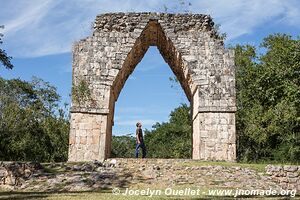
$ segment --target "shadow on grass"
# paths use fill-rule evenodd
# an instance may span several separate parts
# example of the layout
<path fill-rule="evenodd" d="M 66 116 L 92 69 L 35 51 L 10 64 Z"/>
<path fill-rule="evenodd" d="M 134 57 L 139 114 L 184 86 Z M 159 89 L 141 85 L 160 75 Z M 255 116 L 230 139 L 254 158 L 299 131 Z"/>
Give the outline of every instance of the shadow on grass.
<path fill-rule="evenodd" d="M 58 191 L 48 192 L 0 192 L 0 200 L 6 200 L 31 199 L 35 200 L 36 199 L 44 199 L 49 197 L 53 197 L 55 195 L 60 196 L 58 195 L 63 195 L 64 197 L 68 197 L 72 198 L 72 196 L 84 194 L 99 194 L 99 195 L 103 194 L 114 195 L 111 193 L 111 189 L 101 189 L 103 190 L 91 191 L 64 191 L 56 192 Z M 285 196 L 254 196 L 248 195 L 250 196 L 240 196 L 236 197 L 226 196 L 207 196 L 199 197 L 187 196 L 183 197 L 177 196 L 169 196 L 157 197 L 160 199 L 168 199 L 185 200 L 189 199 L 194 200 L 215 199 L 219 200 L 246 199 L 298 199 L 300 196 L 298 195 L 292 198 L 293 197 Z M 139 199 L 138 196 L 131 196 L 133 197 L 126 196 L 130 199 Z M 158 198 L 152 197 L 153 199 L 157 199 Z"/>
<path fill-rule="evenodd" d="M 84 178 L 84 174 L 78 174 L 82 176 L 82 179 L 77 180 L 70 182 L 76 186 L 82 184 L 83 181 L 89 189 L 85 191 L 68 191 L 67 189 L 63 189 L 62 185 L 58 185 L 50 191 L 41 192 L 37 191 L 0 191 L 0 200 L 8 200 L 29 199 L 46 199 L 50 197 L 55 197 L 57 194 L 57 199 L 61 195 L 65 197 L 70 197 L 70 198 L 85 194 L 95 194 L 93 195 L 102 194 L 112 194 L 112 188 L 117 187 L 121 189 L 128 187 L 131 182 L 127 180 L 128 177 L 132 177 L 132 173 L 125 173 L 120 176 L 115 173 L 105 172 L 95 174 L 96 177 L 92 178 L 93 179 L 88 178 Z M 107 183 L 103 188 L 105 179 L 111 180 L 113 182 Z M 92 187 L 94 183 L 98 183 L 100 187 Z M 63 183 L 63 185 L 70 184 L 68 183 Z"/>
<path fill-rule="evenodd" d="M 28 199 L 41 199 L 49 197 L 58 194 L 56 195 L 72 196 L 77 194 L 92 193 L 106 194 L 111 193 L 111 189 L 100 189 L 102 190 L 92 191 L 65 191 L 41 192 L 0 192 L 0 200 L 9 200 Z"/>

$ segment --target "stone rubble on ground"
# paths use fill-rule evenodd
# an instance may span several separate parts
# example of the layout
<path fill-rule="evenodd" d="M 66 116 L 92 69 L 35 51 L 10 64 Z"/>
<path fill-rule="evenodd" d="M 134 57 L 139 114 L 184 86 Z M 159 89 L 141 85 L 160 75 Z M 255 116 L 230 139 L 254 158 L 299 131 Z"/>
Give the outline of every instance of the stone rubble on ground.
<path fill-rule="evenodd" d="M 144 187 L 152 187 L 163 188 L 182 185 L 205 188 L 232 188 L 255 189 L 295 189 L 300 190 L 300 166 L 284 165 L 267 165 L 264 172 L 257 171 L 248 167 L 236 166 L 231 166 L 211 165 L 187 159 L 119 159 L 109 159 L 102 162 L 96 161 L 81 163 L 59 163 L 47 164 L 16 162 L 6 162 L 0 164 L 0 189 L 10 191 L 90 191 L 106 189 L 111 189 L 115 187 L 123 188 L 128 187 L 133 188 Z"/>

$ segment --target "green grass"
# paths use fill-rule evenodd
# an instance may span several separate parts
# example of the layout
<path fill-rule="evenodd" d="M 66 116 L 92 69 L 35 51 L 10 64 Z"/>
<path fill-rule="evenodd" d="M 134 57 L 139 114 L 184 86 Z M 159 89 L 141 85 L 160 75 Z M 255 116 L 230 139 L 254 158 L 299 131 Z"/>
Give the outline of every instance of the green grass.
<path fill-rule="evenodd" d="M 242 163 L 236 162 L 210 161 L 204 161 L 190 160 L 192 161 L 181 163 L 178 165 L 190 167 L 205 166 L 216 166 L 233 167 L 237 167 L 253 169 L 254 170 L 261 173 L 265 173 L 265 167 L 270 164 L 273 165 L 296 165 L 298 164 L 288 163 L 279 163 L 273 162 L 275 163 L 270 162 L 266 163 Z"/>
<path fill-rule="evenodd" d="M 198 199 L 203 197 L 205 196 L 199 196 L 195 197 L 191 196 L 180 197 L 176 196 L 166 196 L 166 195 L 162 193 L 162 195 L 153 195 L 152 197 L 140 195 L 136 196 L 136 195 L 129 196 L 131 195 L 122 195 L 125 191 L 125 189 L 122 189 L 120 194 L 116 195 L 112 194 L 112 190 L 103 190 L 100 192 L 63 192 L 59 193 L 31 192 L 17 192 L 7 193 L 9 192 L 1 193 L 0 191 L 0 200 L 12 199 L 38 199 L 53 200 L 57 199 L 62 200 L 78 200 L 82 199 L 89 200 L 117 200 L 122 199 L 126 200 L 143 199 L 193 199 L 197 198 Z"/>
<path fill-rule="evenodd" d="M 212 161 L 189 161 L 191 162 L 179 163 L 179 165 L 184 166 L 190 167 L 205 166 L 215 166 L 232 167 L 236 167 L 247 168 L 255 170 L 259 172 L 265 172 L 265 167 L 269 164 L 258 164 L 240 163 L 230 162 Z"/>
<path fill-rule="evenodd" d="M 51 167 L 51 164 L 47 164 L 49 163 L 45 164 L 42 164 L 44 168 L 44 172 L 54 174 L 58 174 L 64 172 L 65 172 L 65 171 L 64 167 L 59 166 Z"/>
<path fill-rule="evenodd" d="M 277 199 L 289 199 L 289 197 L 270 196 L 258 197 L 252 196 L 248 196 L 243 198 L 239 197 L 239 198 L 220 196 L 205 196 L 200 194 L 199 196 L 168 196 L 164 194 L 150 197 L 151 196 L 144 196 L 138 195 L 140 196 L 131 195 L 133 196 L 126 195 L 122 195 L 124 191 L 121 191 L 121 194 L 117 195 L 112 194 L 111 190 L 103 190 L 100 192 L 52 192 L 54 193 L 48 192 L 11 192 L 13 193 L 5 192 L 0 193 L 0 200 L 18 200 L 22 199 L 31 200 L 29 199 L 35 200 L 39 199 L 48 200 L 82 200 L 80 199 L 89 200 L 117 200 L 121 199 L 125 200 L 146 199 L 179 199 L 186 200 L 191 199 L 189 200 L 202 199 L 220 199 L 224 200 L 229 199 L 246 199 L 248 200 L 253 199 L 257 200 L 258 199 L 270 199 L 268 200 Z M 297 199 L 300 197 L 298 196 L 292 199 Z M 204 189 L 203 191 L 208 191 Z"/>
<path fill-rule="evenodd" d="M 247 163 L 237 162 L 209 161 L 189 160 L 191 161 L 180 163 L 178 164 L 182 166 L 187 166 L 191 167 L 196 166 L 215 166 L 234 167 L 249 168 L 257 171 L 258 172 L 265 172 L 265 168 L 268 164 L 275 165 L 299 165 L 300 163 L 297 164 L 293 163 L 279 163 L 275 162 Z M 51 163 L 42 163 L 42 164 L 45 168 L 45 172 L 52 173 L 56 174 L 59 173 L 65 172 L 64 167 L 58 166 L 54 167 L 51 167 Z M 81 165 L 88 162 L 66 162 L 65 165 L 66 166 Z"/>

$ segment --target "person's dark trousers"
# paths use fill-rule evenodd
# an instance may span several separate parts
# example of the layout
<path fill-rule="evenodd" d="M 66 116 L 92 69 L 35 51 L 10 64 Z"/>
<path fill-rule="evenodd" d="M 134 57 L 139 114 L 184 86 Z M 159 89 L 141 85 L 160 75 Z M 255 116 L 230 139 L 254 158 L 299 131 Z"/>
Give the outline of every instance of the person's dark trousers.
<path fill-rule="evenodd" d="M 139 153 L 139 149 L 141 146 L 142 150 L 142 158 L 145 158 L 146 156 L 146 147 L 144 143 L 144 142 L 139 143 L 141 144 L 136 143 L 135 155 L 137 159 L 138 157 Z"/>

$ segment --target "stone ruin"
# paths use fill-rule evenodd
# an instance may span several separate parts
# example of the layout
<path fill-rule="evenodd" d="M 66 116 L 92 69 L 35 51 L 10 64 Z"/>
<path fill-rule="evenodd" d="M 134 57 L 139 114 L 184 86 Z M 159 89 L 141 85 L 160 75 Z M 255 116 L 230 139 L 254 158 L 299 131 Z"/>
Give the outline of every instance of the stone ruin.
<path fill-rule="evenodd" d="M 192 159 L 235 161 L 236 157 L 236 138 L 235 121 L 236 103 L 235 80 L 234 51 L 224 47 L 223 41 L 214 28 L 214 24 L 210 16 L 201 14 L 136 13 L 109 13 L 96 16 L 93 35 L 74 44 L 73 49 L 73 74 L 72 99 L 69 144 L 69 161 L 79 161 L 102 160 L 110 157 L 112 133 L 112 127 L 114 123 L 114 113 L 115 103 L 126 81 L 146 52 L 149 46 L 156 46 L 164 59 L 174 73 L 181 85 L 191 105 L 193 134 L 192 149 Z"/>

